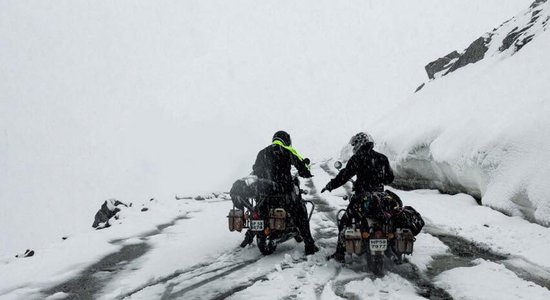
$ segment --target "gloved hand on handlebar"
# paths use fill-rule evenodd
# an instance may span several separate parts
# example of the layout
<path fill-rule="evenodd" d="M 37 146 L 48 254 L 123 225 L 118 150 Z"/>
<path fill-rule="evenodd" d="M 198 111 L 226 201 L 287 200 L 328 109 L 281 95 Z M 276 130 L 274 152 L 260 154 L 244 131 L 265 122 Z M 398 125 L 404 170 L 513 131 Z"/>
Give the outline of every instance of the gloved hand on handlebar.
<path fill-rule="evenodd" d="M 327 191 L 331 192 L 333 189 L 331 183 L 330 185 L 330 181 L 321 191 L 322 194 L 323 192 Z"/>

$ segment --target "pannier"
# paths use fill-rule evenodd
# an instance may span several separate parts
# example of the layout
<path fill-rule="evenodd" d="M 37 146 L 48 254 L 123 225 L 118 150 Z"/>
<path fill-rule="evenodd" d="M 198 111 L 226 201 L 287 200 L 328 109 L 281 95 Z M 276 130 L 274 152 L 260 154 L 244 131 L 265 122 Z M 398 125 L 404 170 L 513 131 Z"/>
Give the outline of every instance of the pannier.
<path fill-rule="evenodd" d="M 412 254 L 415 238 L 413 234 L 410 229 L 404 228 L 398 228 L 396 231 L 396 244 L 397 251 L 398 251 L 404 254 Z"/>
<path fill-rule="evenodd" d="M 229 230 L 232 231 L 238 231 L 238 232 L 242 231 L 242 230 L 244 226 L 244 214 L 243 210 L 237 209 L 231 209 L 227 217 L 228 217 L 228 222 Z"/>
<path fill-rule="evenodd" d="M 362 250 L 362 238 L 361 231 L 358 229 L 354 229 L 350 228 L 346 230 L 345 230 L 344 234 L 345 240 L 346 252 L 352 254 L 350 253 L 360 254 Z"/>
<path fill-rule="evenodd" d="M 285 230 L 286 228 L 286 211 L 282 208 L 275 208 L 277 209 L 272 209 L 270 212 L 270 220 L 269 218 L 270 229 L 275 230 Z"/>

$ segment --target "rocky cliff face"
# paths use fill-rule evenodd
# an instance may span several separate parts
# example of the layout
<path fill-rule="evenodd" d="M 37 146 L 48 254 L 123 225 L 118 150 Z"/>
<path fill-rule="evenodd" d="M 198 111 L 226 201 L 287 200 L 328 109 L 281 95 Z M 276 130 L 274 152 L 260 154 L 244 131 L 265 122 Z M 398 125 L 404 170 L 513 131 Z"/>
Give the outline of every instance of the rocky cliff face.
<path fill-rule="evenodd" d="M 548 6 L 547 0 L 536 0 L 526 11 L 506 21 L 498 27 L 480 37 L 474 41 L 465 49 L 462 52 L 454 51 L 427 64 L 425 69 L 430 80 L 445 76 L 457 70 L 466 66 L 477 62 L 489 56 L 500 55 L 513 55 L 520 50 L 535 38 L 541 32 L 546 30 L 550 19 L 550 10 Z"/>

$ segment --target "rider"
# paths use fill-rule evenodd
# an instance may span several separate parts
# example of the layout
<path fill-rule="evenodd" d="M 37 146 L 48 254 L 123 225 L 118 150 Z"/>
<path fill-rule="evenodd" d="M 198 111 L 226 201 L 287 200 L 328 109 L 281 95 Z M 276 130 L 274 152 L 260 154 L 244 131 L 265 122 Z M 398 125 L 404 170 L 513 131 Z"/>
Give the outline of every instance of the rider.
<path fill-rule="evenodd" d="M 360 132 L 351 138 L 350 143 L 353 148 L 353 155 L 349 160 L 345 168 L 322 189 L 321 192 L 328 190 L 329 192 L 343 185 L 354 176 L 357 176 L 353 188 L 354 193 L 346 210 L 338 225 L 339 232 L 336 252 L 329 258 L 334 258 L 339 261 L 343 261 L 345 256 L 343 239 L 341 234 L 344 227 L 350 224 L 357 208 L 368 193 L 384 191 L 384 185 L 390 184 L 393 180 L 394 176 L 388 160 L 386 156 L 373 150 L 374 144 L 373 138 L 368 133 Z"/>
<path fill-rule="evenodd" d="M 306 255 L 312 254 L 320 250 L 315 244 L 310 231 L 307 211 L 304 204 L 296 199 L 292 199 L 292 192 L 294 188 L 291 172 L 291 166 L 294 166 L 298 171 L 298 175 L 305 178 L 310 178 L 312 175 L 308 166 L 308 160 L 301 157 L 291 146 L 291 139 L 289 134 L 284 131 L 279 131 L 274 134 L 272 144 L 260 151 L 253 166 L 253 174 L 259 178 L 268 179 L 279 185 L 271 191 L 264 191 L 270 194 L 284 194 L 287 200 L 285 204 L 286 208 L 290 211 L 294 221 L 304 241 Z"/>

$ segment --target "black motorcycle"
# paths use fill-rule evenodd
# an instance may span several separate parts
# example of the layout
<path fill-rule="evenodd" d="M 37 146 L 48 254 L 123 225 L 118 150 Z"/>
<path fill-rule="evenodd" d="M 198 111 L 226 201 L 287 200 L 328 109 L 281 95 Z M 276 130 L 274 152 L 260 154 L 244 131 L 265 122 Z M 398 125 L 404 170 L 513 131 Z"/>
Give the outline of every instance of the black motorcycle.
<path fill-rule="evenodd" d="M 268 185 L 271 183 L 264 179 L 260 179 L 252 177 L 248 177 L 246 184 L 252 190 L 248 193 L 241 193 L 237 196 L 231 195 L 234 205 L 228 214 L 229 230 L 241 232 L 244 229 L 248 229 L 245 240 L 241 246 L 251 243 L 256 236 L 257 245 L 261 253 L 265 255 L 272 254 L 276 249 L 277 245 L 293 238 L 298 242 L 302 242 L 303 239 L 296 225 L 293 220 L 292 211 L 286 208 L 292 207 L 305 210 L 308 215 L 308 222 L 311 218 L 315 205 L 310 201 L 302 199 L 302 195 L 307 193 L 307 191 L 300 189 L 300 183 L 297 176 L 293 176 L 293 182 L 294 188 L 291 194 L 263 194 L 258 192 L 258 186 L 262 185 Z M 309 213 L 306 206 L 309 202 L 311 206 Z"/>
<path fill-rule="evenodd" d="M 424 223 L 419 214 L 410 206 L 403 207 L 402 202 L 397 195 L 390 191 L 367 193 L 363 199 L 355 199 L 353 206 L 353 216 L 348 216 L 352 222 L 341 232 L 347 254 L 366 255 L 369 270 L 376 275 L 383 274 L 385 256 L 398 265 L 403 262 L 403 255 L 412 255 L 415 239 L 415 235 L 419 233 Z M 340 223 L 342 214 L 347 212 L 343 209 L 337 213 L 338 224 Z M 335 168 L 340 169 L 343 165 L 339 162 L 335 162 Z M 344 199 L 349 199 L 346 195 Z"/>

